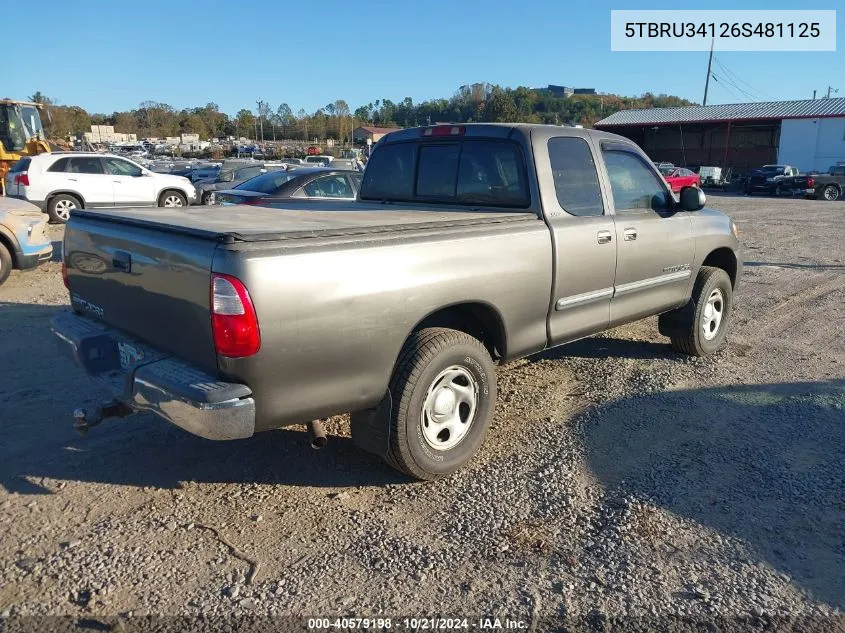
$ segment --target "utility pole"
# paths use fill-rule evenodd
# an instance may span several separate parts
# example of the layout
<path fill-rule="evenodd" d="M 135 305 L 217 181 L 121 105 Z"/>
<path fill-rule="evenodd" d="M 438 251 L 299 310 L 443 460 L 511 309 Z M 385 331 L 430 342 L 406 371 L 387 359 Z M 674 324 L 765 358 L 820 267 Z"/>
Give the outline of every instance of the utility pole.
<path fill-rule="evenodd" d="M 712 65 L 714 49 L 715 37 L 711 41 L 711 46 L 708 64 L 706 81 L 704 93 L 703 104 L 705 107 L 707 104 L 707 99 Z"/>
<path fill-rule="evenodd" d="M 264 104 L 263 100 L 257 100 L 258 113 L 258 117 L 260 129 L 260 134 L 261 142 L 264 143 L 263 130 L 263 120 Z"/>
<path fill-rule="evenodd" d="M 825 98 L 830 99 L 831 97 L 831 92 L 836 93 L 840 92 L 838 91 L 840 90 L 830 87 L 832 86 L 828 86 L 827 89 L 827 97 Z"/>
<path fill-rule="evenodd" d="M 817 92 L 815 89 L 813 92 L 813 100 L 816 100 L 816 96 Z"/>

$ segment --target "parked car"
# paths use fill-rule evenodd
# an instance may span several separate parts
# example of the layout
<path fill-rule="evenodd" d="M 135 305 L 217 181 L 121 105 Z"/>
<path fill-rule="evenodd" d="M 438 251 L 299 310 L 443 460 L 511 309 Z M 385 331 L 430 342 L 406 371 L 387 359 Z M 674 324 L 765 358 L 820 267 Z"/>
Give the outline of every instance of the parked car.
<path fill-rule="evenodd" d="M 267 166 L 259 162 L 228 168 L 224 166 L 214 178 L 196 182 L 197 192 L 197 204 L 208 205 L 212 199 L 213 194 L 219 190 L 230 189 L 254 177 L 272 170 L 282 170 L 284 166 Z"/>
<path fill-rule="evenodd" d="M 326 155 L 321 155 L 317 156 L 313 155 L 305 156 L 304 164 L 328 166 L 331 165 L 334 160 L 334 157 Z"/>
<path fill-rule="evenodd" d="M 21 158 L 6 176 L 7 195 L 29 201 L 47 213 L 53 222 L 67 222 L 72 209 L 93 208 L 155 206 L 168 207 L 186 206 L 195 200 L 196 190 L 188 179 L 177 175 L 153 172 L 128 159 L 111 154 L 100 154 L 81 152 L 52 152 Z"/>
<path fill-rule="evenodd" d="M 845 190 L 845 165 L 836 165 L 830 167 L 826 174 L 811 173 L 784 179 L 780 184 L 782 190 L 795 195 L 802 195 L 808 198 L 815 198 L 830 201 L 835 201 L 841 199 Z"/>
<path fill-rule="evenodd" d="M 85 431 L 105 418 L 147 409 L 199 436 L 217 440 L 245 438 L 262 431 L 306 421 L 317 446 L 326 440 L 319 419 L 350 410 L 353 441 L 411 477 L 428 480 L 451 473 L 469 461 L 485 438 L 496 407 L 496 362 L 505 363 L 622 324 L 659 314 L 658 328 L 679 352 L 703 357 L 724 348 L 743 260 L 732 220 L 719 211 L 704 209 L 705 193 L 689 186 L 676 198 L 642 150 L 626 138 L 601 131 L 558 126 L 468 124 L 403 129 L 382 137 L 373 151 L 356 203 L 317 202 L 284 210 L 248 206 L 212 207 L 163 215 L 144 210 L 128 211 L 131 222 L 111 211 L 74 212 L 64 237 L 72 311 L 56 315 L 51 326 L 82 368 L 113 391 L 115 400 L 102 408 L 74 413 L 77 427 Z M 74 255 L 106 261 L 107 270 L 74 265 Z"/>
<path fill-rule="evenodd" d="M 245 182 L 232 189 L 218 191 L 210 204 L 243 204 L 263 206 L 286 200 L 341 200 L 350 201 L 355 199 L 361 182 L 361 175 L 358 173 L 319 167 L 301 167 L 286 171 L 276 171 L 263 174 Z"/>
<path fill-rule="evenodd" d="M 781 192 L 780 183 L 783 179 L 798 175 L 800 171 L 796 168 L 788 165 L 764 165 L 763 167 L 750 172 L 745 184 L 745 191 L 746 195 L 750 195 L 761 192 L 771 195 L 776 195 Z"/>
<path fill-rule="evenodd" d="M 661 167 L 660 171 L 666 181 L 670 186 L 673 192 L 680 192 L 682 188 L 690 186 L 700 188 L 701 183 L 699 175 L 688 169 L 679 167 Z"/>
<path fill-rule="evenodd" d="M 195 184 L 201 181 L 214 180 L 221 170 L 221 165 L 216 165 L 214 166 L 204 166 L 195 168 L 189 171 L 187 177 Z"/>
<path fill-rule="evenodd" d="M 13 269 L 29 270 L 51 259 L 53 249 L 51 240 L 46 231 L 47 218 L 37 206 L 25 201 L 0 195 L 0 286 L 6 281 Z"/>
<path fill-rule="evenodd" d="M 310 156 L 313 155 L 318 155 L 322 153 L 322 149 L 316 146 L 308 146 L 306 149 L 306 155 Z"/>

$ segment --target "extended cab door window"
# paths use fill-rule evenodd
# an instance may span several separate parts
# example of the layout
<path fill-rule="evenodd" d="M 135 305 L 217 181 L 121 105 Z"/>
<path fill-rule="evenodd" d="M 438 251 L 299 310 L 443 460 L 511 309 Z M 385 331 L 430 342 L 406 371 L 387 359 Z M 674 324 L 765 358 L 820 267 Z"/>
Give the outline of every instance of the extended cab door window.
<path fill-rule="evenodd" d="M 605 213 L 595 164 L 589 147 L 584 139 L 577 137 L 560 137 L 551 139 L 548 144 L 550 160 L 556 195 L 561 208 L 569 214 L 576 216 L 600 216 Z"/>
<path fill-rule="evenodd" d="M 547 143 L 535 144 L 535 156 L 539 157 L 548 152 L 549 172 L 545 172 L 546 165 L 542 164 L 543 172 L 541 186 L 554 244 L 555 270 L 553 297 L 554 310 L 549 316 L 549 331 L 552 345 L 588 335 L 606 328 L 609 320 L 615 270 L 617 245 L 614 236 L 614 219 L 605 212 L 593 151 L 586 139 L 580 136 L 561 136 L 548 139 Z"/>

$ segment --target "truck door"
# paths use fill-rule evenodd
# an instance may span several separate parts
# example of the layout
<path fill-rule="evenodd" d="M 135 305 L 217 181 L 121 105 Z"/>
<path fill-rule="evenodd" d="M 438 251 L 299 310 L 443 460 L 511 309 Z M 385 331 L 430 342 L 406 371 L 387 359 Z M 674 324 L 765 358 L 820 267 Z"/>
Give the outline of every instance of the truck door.
<path fill-rule="evenodd" d="M 610 322 L 611 326 L 659 313 L 679 306 L 687 300 L 695 243 L 691 214 L 680 211 L 674 201 L 671 193 L 652 166 L 635 147 L 625 143 L 601 141 L 601 151 L 613 199 L 617 246 L 617 261 Z"/>
<path fill-rule="evenodd" d="M 558 136 L 535 141 L 535 156 L 543 205 L 552 235 L 554 266 L 554 277 L 548 327 L 549 343 L 555 345 L 576 339 L 603 330 L 608 326 L 616 263 L 616 244 L 614 220 L 604 205 L 592 147 L 583 136 Z"/>

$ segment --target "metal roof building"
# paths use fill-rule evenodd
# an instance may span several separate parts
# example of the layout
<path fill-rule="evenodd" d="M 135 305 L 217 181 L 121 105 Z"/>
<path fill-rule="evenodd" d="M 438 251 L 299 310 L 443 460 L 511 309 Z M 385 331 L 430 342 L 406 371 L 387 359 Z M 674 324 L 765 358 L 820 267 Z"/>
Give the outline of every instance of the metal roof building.
<path fill-rule="evenodd" d="M 803 170 L 822 169 L 845 159 L 845 98 L 765 102 L 618 111 L 596 123 L 595 127 L 620 134 L 634 140 L 655 160 L 667 160 L 679 165 L 715 165 L 743 170 L 768 163 L 784 163 L 796 166 Z"/>

